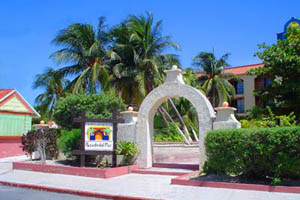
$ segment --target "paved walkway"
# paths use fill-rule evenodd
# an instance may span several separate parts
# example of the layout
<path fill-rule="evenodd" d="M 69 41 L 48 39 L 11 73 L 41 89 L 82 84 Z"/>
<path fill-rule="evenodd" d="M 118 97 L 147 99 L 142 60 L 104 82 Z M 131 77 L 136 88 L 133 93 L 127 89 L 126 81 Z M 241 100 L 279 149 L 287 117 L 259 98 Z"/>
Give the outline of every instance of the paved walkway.
<path fill-rule="evenodd" d="M 8 141 L 0 141 L 0 158 L 15 156 L 19 155 L 23 155 L 25 154 L 22 150 L 21 144 L 20 142 Z"/>
<path fill-rule="evenodd" d="M 0 168 L 2 172 L 0 175 L 0 181 L 4 181 L 16 183 L 38 185 L 38 186 L 53 187 L 63 189 L 68 189 L 114 195 L 119 195 L 137 197 L 142 197 L 158 199 L 176 199 L 180 200 L 184 199 L 189 200 L 197 199 L 210 200 L 281 200 L 300 200 L 300 194 L 277 193 L 243 190 L 238 190 L 215 188 L 201 187 L 170 185 L 171 179 L 175 176 L 148 175 L 140 174 L 130 174 L 109 179 L 91 178 L 66 175 L 52 174 L 33 172 L 18 170 L 12 170 L 11 165 L 7 165 L 13 160 L 16 159 L 20 160 L 23 157 L 15 157 L 7 160 L 0 159 Z"/>

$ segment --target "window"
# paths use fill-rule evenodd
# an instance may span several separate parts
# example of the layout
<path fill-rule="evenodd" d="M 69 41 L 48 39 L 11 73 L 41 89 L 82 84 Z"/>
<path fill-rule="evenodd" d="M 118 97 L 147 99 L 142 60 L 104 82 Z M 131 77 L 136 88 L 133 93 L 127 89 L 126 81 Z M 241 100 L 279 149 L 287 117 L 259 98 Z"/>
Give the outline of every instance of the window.
<path fill-rule="evenodd" d="M 270 86 L 272 82 L 271 83 L 271 79 L 267 78 L 264 78 L 263 81 L 263 88 Z"/>
<path fill-rule="evenodd" d="M 231 106 L 237 108 L 237 113 L 244 113 L 244 98 L 237 98 L 239 99 L 235 99 L 231 101 Z"/>
<path fill-rule="evenodd" d="M 244 99 L 237 99 L 237 113 L 244 113 Z"/>
<path fill-rule="evenodd" d="M 243 81 L 239 81 L 238 83 L 237 81 L 236 88 L 236 94 L 244 94 L 244 82 Z"/>
<path fill-rule="evenodd" d="M 255 89 L 268 87 L 269 86 L 273 83 L 272 82 L 270 78 L 256 78 L 255 81 Z"/>

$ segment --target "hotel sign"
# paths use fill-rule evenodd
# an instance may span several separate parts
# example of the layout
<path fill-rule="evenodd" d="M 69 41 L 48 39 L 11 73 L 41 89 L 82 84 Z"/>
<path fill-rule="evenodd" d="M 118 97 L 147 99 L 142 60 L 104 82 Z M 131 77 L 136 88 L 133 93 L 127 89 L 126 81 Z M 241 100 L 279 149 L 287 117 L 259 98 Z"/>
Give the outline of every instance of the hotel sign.
<path fill-rule="evenodd" d="M 84 110 L 79 118 L 74 118 L 74 122 L 81 123 L 81 137 L 80 148 L 72 151 L 72 155 L 80 155 L 80 166 L 83 167 L 85 166 L 85 159 L 86 155 L 112 155 L 112 166 L 116 166 L 117 133 L 118 123 L 124 123 L 124 119 L 118 119 L 119 112 L 113 112 L 112 119 L 90 119 L 86 118 L 86 114 Z"/>
<path fill-rule="evenodd" d="M 111 123 L 106 123 L 90 122 L 86 122 L 85 125 L 85 143 L 84 148 L 85 150 L 102 151 L 113 151 L 113 124 Z"/>

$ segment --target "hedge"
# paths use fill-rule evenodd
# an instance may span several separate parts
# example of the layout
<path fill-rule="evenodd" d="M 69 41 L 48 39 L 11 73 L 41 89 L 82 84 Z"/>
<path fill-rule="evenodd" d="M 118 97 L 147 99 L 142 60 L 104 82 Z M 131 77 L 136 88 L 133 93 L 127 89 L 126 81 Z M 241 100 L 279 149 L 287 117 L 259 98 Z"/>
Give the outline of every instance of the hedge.
<path fill-rule="evenodd" d="M 54 116 L 55 119 L 59 125 L 70 130 L 77 127 L 73 121 L 73 117 L 77 117 L 81 114 L 82 110 L 86 110 L 87 118 L 100 118 L 104 119 L 112 117 L 112 111 L 117 110 L 125 110 L 126 107 L 121 98 L 117 97 L 114 92 L 109 92 L 105 93 L 103 91 L 100 95 L 94 94 L 85 95 L 81 94 L 77 95 L 70 94 L 65 97 L 59 99 L 56 104 Z"/>
<path fill-rule="evenodd" d="M 233 175 L 240 175 L 245 177 L 258 178 L 265 178 L 269 177 L 274 178 L 300 179 L 300 127 L 281 127 L 279 128 L 236 129 L 222 130 L 216 130 L 208 132 L 205 140 L 205 144 L 207 159 L 204 169 L 207 173 L 211 173 Z"/>
<path fill-rule="evenodd" d="M 62 130 L 61 133 L 60 137 L 58 139 L 58 147 L 60 151 L 64 153 L 65 156 L 69 158 L 73 156 L 72 151 L 76 149 L 79 149 L 80 145 L 81 131 L 81 129 L 73 129 L 69 131 L 67 130 Z"/>

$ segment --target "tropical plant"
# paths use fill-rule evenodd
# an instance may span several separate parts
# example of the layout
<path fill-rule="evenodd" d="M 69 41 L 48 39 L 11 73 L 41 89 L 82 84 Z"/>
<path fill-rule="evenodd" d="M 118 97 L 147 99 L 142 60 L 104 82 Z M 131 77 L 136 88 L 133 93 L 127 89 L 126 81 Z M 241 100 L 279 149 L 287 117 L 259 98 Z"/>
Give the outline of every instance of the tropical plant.
<path fill-rule="evenodd" d="M 295 114 L 292 112 L 287 115 L 275 115 L 269 106 L 268 106 L 264 109 L 263 109 L 257 117 L 258 118 L 254 118 L 247 120 L 241 120 L 242 129 L 243 128 L 258 128 L 277 127 L 290 127 L 297 126 L 297 123 Z M 257 113 L 257 109 L 255 108 L 251 110 Z M 254 114 L 249 114 L 252 115 Z"/>
<path fill-rule="evenodd" d="M 162 36 L 161 32 L 162 20 L 155 23 L 152 13 L 147 13 L 146 16 L 137 16 L 131 15 L 122 23 L 118 26 L 114 27 L 111 32 L 111 36 L 114 45 L 113 50 L 119 56 L 119 60 L 114 64 L 113 71 L 118 73 L 119 77 L 113 80 L 121 87 L 117 87 L 118 91 L 122 91 L 122 96 L 129 94 L 141 94 L 142 98 L 131 98 L 131 100 L 136 99 L 135 103 L 139 106 L 142 101 L 144 95 L 149 93 L 156 87 L 161 84 L 164 78 L 164 70 L 171 67 L 173 64 L 177 64 L 179 63 L 177 55 L 163 53 L 169 48 L 179 49 L 179 45 L 175 42 L 172 41 L 170 36 Z M 168 99 L 169 103 L 175 111 L 178 119 L 186 135 L 189 135 L 186 127 L 182 118 L 171 99 Z M 167 113 L 163 113 L 164 109 L 159 108 L 158 110 L 167 124 L 168 123 L 166 119 Z M 123 84 L 122 80 L 127 80 L 131 80 L 127 84 Z M 126 87 L 128 84 L 132 85 L 130 91 Z"/>
<path fill-rule="evenodd" d="M 266 77 L 271 80 L 271 84 L 265 87 L 256 89 L 255 91 L 255 95 L 260 97 L 263 103 L 267 103 L 271 101 L 275 102 L 273 110 L 278 114 L 287 114 L 291 112 L 295 113 L 298 119 L 300 118 L 300 108 L 298 104 L 300 100 L 300 78 L 299 80 L 300 72 L 300 53 L 300 27 L 289 27 L 286 32 L 286 39 L 281 40 L 277 40 L 276 43 L 269 46 L 264 43 L 257 45 L 261 51 L 254 54 L 263 61 L 264 66 L 260 68 L 250 70 L 248 73 L 251 74 L 262 77 Z"/>
<path fill-rule="evenodd" d="M 117 143 L 118 147 L 117 151 L 116 149 L 116 154 L 121 155 L 123 155 L 123 159 L 121 163 L 121 165 L 130 165 L 134 164 L 140 151 L 138 147 L 134 142 L 126 141 L 121 141 Z"/>
<path fill-rule="evenodd" d="M 65 156 L 69 158 L 73 156 L 72 151 L 76 149 L 79 149 L 81 133 L 81 130 L 79 129 L 73 129 L 69 131 L 67 130 L 62 130 L 61 133 L 60 137 L 58 139 L 58 147 L 61 152 L 64 153 Z"/>
<path fill-rule="evenodd" d="M 189 131 L 194 139 L 194 140 L 198 141 L 198 137 L 196 133 L 197 133 L 198 127 L 198 118 L 197 113 L 195 108 L 187 99 L 183 98 L 177 98 L 179 99 L 174 99 L 174 102 L 178 111 L 181 115 L 184 122 L 188 127 Z"/>
<path fill-rule="evenodd" d="M 170 125 L 170 129 L 165 128 L 163 125 L 164 124 L 161 124 L 154 129 L 154 141 L 157 142 L 184 142 L 184 140 L 179 131 L 178 130 L 178 125 L 174 122 L 170 122 L 169 125 Z M 161 115 L 156 115 L 154 124 L 155 123 L 159 124 L 159 116 Z"/>
<path fill-rule="evenodd" d="M 82 91 L 86 93 L 95 93 L 101 89 L 106 90 L 109 86 L 109 75 L 107 71 L 108 65 L 111 59 L 114 59 L 115 54 L 111 51 L 107 50 L 108 39 L 106 29 L 105 31 L 104 17 L 100 17 L 97 29 L 95 31 L 93 25 L 76 23 L 71 25 L 65 29 L 61 30 L 56 36 L 52 42 L 56 45 L 64 47 L 50 55 L 59 64 L 65 63 L 69 65 L 57 70 L 64 76 L 70 75 L 75 76 L 74 80 L 70 83 L 69 87 L 72 88 L 73 93 L 78 93 Z"/>
<path fill-rule="evenodd" d="M 63 78 L 63 76 L 52 68 L 47 68 L 47 69 L 45 73 L 36 75 L 36 79 L 33 85 L 34 90 L 35 89 L 39 88 L 43 88 L 44 92 L 38 95 L 35 100 L 36 103 L 39 111 L 40 112 L 42 117 L 48 117 L 46 118 L 52 119 L 56 103 L 56 102 L 59 98 L 63 96 L 65 87 L 66 87 L 69 82 L 67 79 Z"/>
<path fill-rule="evenodd" d="M 235 79 L 239 80 L 237 76 L 231 73 L 224 72 L 225 67 L 229 66 L 227 60 L 230 54 L 228 53 L 225 54 L 218 59 L 216 57 L 214 53 L 206 52 L 201 52 L 193 58 L 193 65 L 200 67 L 200 73 L 201 75 L 199 79 L 203 89 L 214 107 L 218 106 L 218 105 L 224 101 L 226 101 L 235 95 L 235 89 L 233 85 L 228 81 L 231 79 Z"/>
<path fill-rule="evenodd" d="M 110 64 L 110 73 L 112 76 L 110 81 L 111 83 L 111 87 L 115 89 L 118 95 L 123 99 L 126 104 L 133 104 L 139 106 L 142 102 L 146 94 L 145 87 L 142 79 L 140 75 L 139 66 L 136 65 L 134 57 L 134 47 L 130 39 L 131 35 L 127 24 L 124 22 L 114 27 L 113 27 L 109 33 L 109 37 L 111 40 L 112 46 L 112 50 L 117 54 L 119 59 L 112 60 Z"/>
<path fill-rule="evenodd" d="M 118 76 L 128 77 L 136 83 L 133 85 L 142 94 L 148 94 L 155 87 L 162 83 L 163 77 L 163 70 L 166 69 L 174 64 L 178 64 L 177 55 L 163 53 L 169 48 L 179 49 L 179 45 L 175 42 L 172 41 L 170 36 L 162 36 L 161 31 L 162 21 L 155 22 L 152 14 L 147 12 L 146 16 L 143 15 L 139 16 L 131 15 L 122 23 L 111 30 L 110 35 L 113 45 L 113 50 L 120 58 L 114 65 L 114 72 L 118 72 Z"/>
<path fill-rule="evenodd" d="M 199 83 L 199 79 L 197 75 L 195 74 L 195 70 L 190 68 L 188 68 L 183 70 L 183 79 L 185 83 L 185 84 L 189 85 L 197 89 L 204 94 L 205 94 L 205 92 L 202 88 Z"/>
<path fill-rule="evenodd" d="M 152 13 L 147 13 L 146 16 L 138 16 L 130 15 L 127 20 L 126 23 L 131 34 L 130 39 L 132 44 L 134 48 L 133 50 L 135 63 L 138 67 L 144 82 L 146 91 L 148 93 L 157 85 L 161 83 L 161 73 L 163 69 L 165 69 L 173 64 L 178 63 L 177 56 L 173 54 L 166 54 L 162 53 L 169 48 L 179 49 L 179 45 L 175 42 L 172 41 L 170 36 L 162 36 L 161 31 L 162 20 L 154 23 L 154 19 Z"/>

